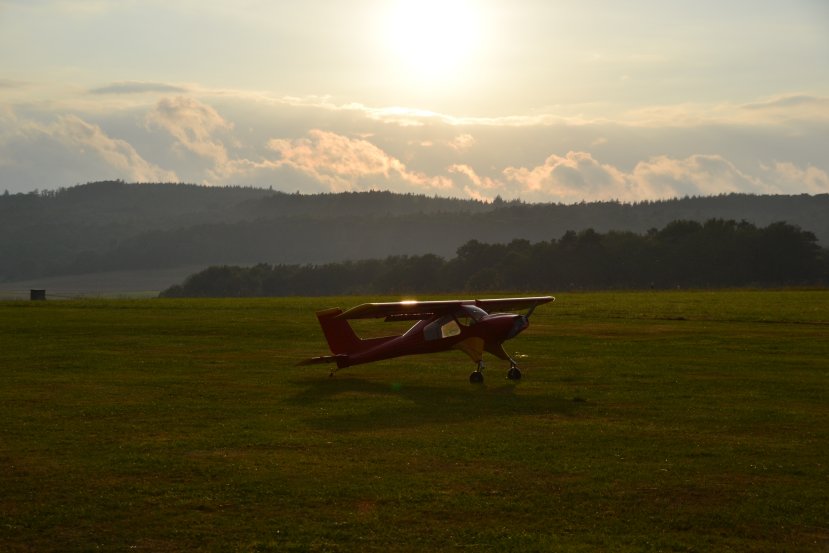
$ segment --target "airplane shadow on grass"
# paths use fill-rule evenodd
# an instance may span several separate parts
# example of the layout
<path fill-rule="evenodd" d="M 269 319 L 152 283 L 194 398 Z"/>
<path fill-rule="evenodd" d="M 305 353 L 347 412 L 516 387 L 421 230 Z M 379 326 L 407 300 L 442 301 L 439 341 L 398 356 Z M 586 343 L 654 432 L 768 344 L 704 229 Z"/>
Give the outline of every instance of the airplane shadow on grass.
<path fill-rule="evenodd" d="M 586 403 L 563 398 L 518 393 L 518 387 L 511 383 L 491 385 L 471 385 L 467 388 L 383 383 L 354 377 L 310 378 L 295 380 L 293 384 L 305 389 L 287 400 L 290 405 L 308 408 L 307 422 L 311 425 L 325 430 L 356 431 L 367 429 L 410 427 L 427 424 L 451 424 L 491 418 L 502 419 L 516 416 L 565 417 L 574 416 Z"/>

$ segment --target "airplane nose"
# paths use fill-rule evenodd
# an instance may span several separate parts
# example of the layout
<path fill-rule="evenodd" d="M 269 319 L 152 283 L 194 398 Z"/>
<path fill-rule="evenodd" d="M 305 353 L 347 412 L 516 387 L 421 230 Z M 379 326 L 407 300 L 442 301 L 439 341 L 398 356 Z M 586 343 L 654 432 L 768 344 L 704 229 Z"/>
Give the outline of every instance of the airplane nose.
<path fill-rule="evenodd" d="M 510 339 L 516 336 L 521 332 L 526 329 L 529 325 L 528 318 L 523 315 L 518 315 L 515 320 L 510 330 L 507 335 L 507 339 Z"/>

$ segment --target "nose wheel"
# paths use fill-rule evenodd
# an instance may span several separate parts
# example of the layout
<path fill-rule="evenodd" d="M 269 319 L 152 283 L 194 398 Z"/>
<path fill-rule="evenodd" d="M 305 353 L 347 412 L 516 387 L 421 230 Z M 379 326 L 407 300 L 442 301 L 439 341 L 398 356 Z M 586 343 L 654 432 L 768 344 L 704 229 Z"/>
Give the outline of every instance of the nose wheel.
<path fill-rule="evenodd" d="M 479 361 L 476 370 L 471 373 L 469 379 L 470 383 L 475 384 L 482 384 L 484 380 L 482 372 L 483 368 L 484 370 L 484 365 L 483 361 Z"/>
<path fill-rule="evenodd" d="M 516 365 L 512 365 L 508 371 L 507 375 L 507 379 L 516 381 L 521 379 L 521 372 Z"/>

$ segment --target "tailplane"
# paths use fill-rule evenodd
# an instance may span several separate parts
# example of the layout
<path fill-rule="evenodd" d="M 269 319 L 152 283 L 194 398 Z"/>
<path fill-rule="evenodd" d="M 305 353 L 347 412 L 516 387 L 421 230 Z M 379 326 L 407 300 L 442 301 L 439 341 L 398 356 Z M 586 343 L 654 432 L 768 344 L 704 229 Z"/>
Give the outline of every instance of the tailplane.
<path fill-rule="evenodd" d="M 357 336 L 347 320 L 339 317 L 343 312 L 339 307 L 316 312 L 320 325 L 333 355 L 319 356 L 302 361 L 299 365 L 304 365 L 328 363 L 336 363 L 338 368 L 344 368 L 356 364 L 369 362 L 375 359 L 364 355 L 371 350 L 398 338 L 398 335 L 362 339 Z"/>
<path fill-rule="evenodd" d="M 338 367 L 341 368 L 346 365 L 348 355 L 331 355 L 329 356 L 322 356 L 314 357 L 300 361 L 297 365 L 300 366 L 307 365 L 331 363 L 337 363 Z"/>

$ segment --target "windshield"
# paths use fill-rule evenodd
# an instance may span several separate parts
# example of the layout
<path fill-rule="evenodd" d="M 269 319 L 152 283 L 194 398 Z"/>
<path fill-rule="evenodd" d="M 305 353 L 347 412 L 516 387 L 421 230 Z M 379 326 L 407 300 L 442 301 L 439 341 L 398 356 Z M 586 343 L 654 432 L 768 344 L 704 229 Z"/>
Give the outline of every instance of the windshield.
<path fill-rule="evenodd" d="M 477 322 L 481 320 L 481 319 L 488 314 L 482 309 L 478 307 L 469 305 L 462 306 L 457 314 L 458 317 L 469 317 L 472 321 Z"/>

